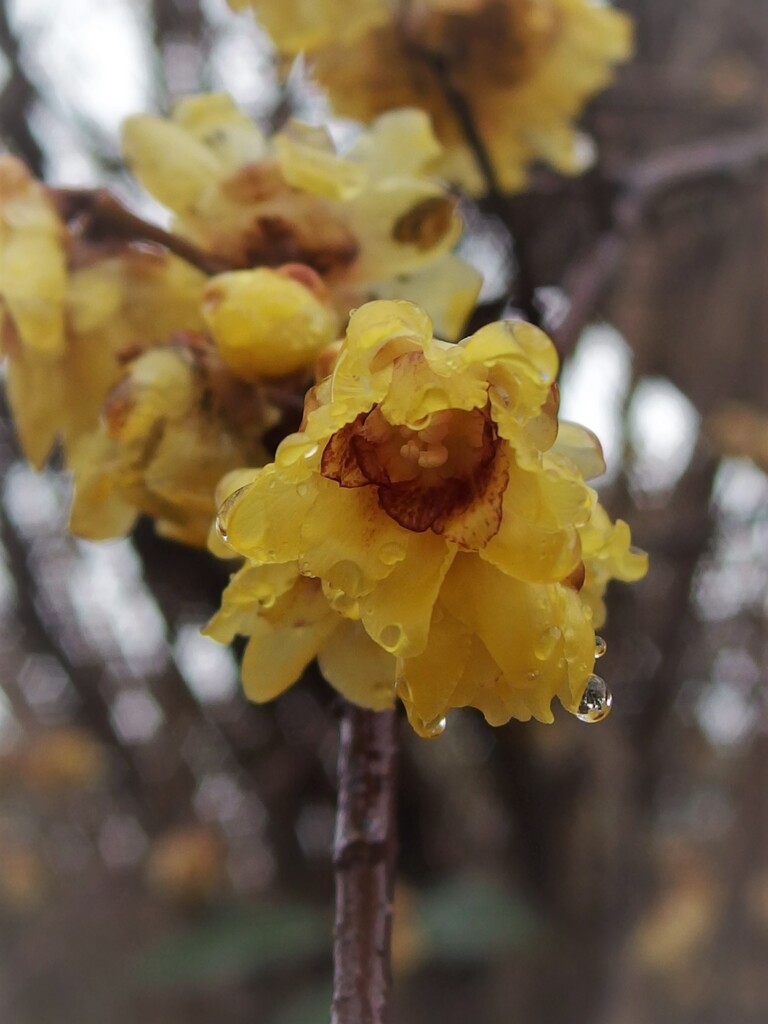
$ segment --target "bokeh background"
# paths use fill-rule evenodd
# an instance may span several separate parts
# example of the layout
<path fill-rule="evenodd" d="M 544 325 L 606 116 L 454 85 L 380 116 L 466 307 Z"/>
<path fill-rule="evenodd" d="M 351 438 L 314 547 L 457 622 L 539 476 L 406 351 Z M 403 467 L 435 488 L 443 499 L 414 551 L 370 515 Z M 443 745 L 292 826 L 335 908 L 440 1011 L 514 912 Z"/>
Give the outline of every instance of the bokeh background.
<path fill-rule="evenodd" d="M 609 468 L 600 497 L 651 554 L 651 573 L 641 585 L 612 591 L 602 672 L 614 693 L 614 714 L 594 728 L 561 713 L 552 727 L 514 724 L 491 731 L 474 712 L 454 713 L 443 738 L 427 743 L 404 729 L 400 795 L 401 857 L 394 942 L 397 1024 L 666 1024 L 763 1024 L 768 1018 L 768 476 L 768 11 L 764 0 L 625 0 L 637 23 L 637 56 L 585 115 L 601 153 L 598 170 L 573 183 L 542 173 L 513 204 L 511 241 L 490 209 L 468 206 L 466 254 L 487 274 L 484 302 L 495 303 L 510 272 L 553 322 L 568 325 L 568 297 L 583 296 L 588 313 L 578 331 L 562 330 L 564 413 L 595 428 L 605 443 Z M 34 474 L 21 459 L 5 415 L 0 433 L 0 1019 L 9 1024 L 316 1024 L 328 1020 L 336 731 L 335 697 L 319 678 L 310 678 L 269 707 L 248 706 L 238 690 L 236 655 L 197 633 L 217 604 L 225 572 L 211 558 L 159 540 L 145 523 L 131 540 L 96 545 L 66 535 L 68 483 L 54 470 Z M 53 183 L 86 186 L 107 183 L 149 216 L 158 214 L 121 169 L 116 128 L 127 113 L 160 109 L 190 90 L 227 89 L 255 118 L 278 125 L 291 115 L 325 121 L 329 112 L 300 66 L 279 86 L 269 44 L 250 18 L 237 17 L 219 0 L 0 0 L 0 141 Z M 354 128 L 334 121 L 340 140 Z M 614 217 L 626 197 L 627 222 Z"/>

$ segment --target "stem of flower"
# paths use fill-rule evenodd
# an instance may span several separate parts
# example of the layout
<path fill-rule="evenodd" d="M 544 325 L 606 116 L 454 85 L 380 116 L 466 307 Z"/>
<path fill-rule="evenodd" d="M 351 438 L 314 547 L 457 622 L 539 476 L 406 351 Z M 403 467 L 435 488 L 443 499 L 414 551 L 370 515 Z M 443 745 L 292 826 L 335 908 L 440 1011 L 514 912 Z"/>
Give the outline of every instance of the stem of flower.
<path fill-rule="evenodd" d="M 345 703 L 342 714 L 338 768 L 338 804 L 333 854 L 336 885 L 336 913 L 334 935 L 334 984 L 332 1024 L 384 1024 L 390 983 L 390 944 L 393 890 L 397 845 L 395 816 L 397 744 L 397 719 L 395 710 L 375 712 Z"/>
<path fill-rule="evenodd" d="M 209 275 L 221 273 L 233 269 L 239 269 L 238 265 L 206 252 L 186 240 L 144 220 L 131 212 L 106 190 L 51 188 L 50 193 L 64 220 L 75 226 L 80 237 L 94 244 L 152 243 L 163 247 Z"/>
<path fill-rule="evenodd" d="M 479 132 L 469 102 L 461 91 L 453 83 L 449 68 L 442 57 L 423 50 L 414 48 L 432 69 L 447 101 L 451 107 L 460 129 L 474 157 L 485 183 L 487 195 L 496 200 L 503 202 L 503 190 L 500 185 L 492 159 L 484 141 Z"/>

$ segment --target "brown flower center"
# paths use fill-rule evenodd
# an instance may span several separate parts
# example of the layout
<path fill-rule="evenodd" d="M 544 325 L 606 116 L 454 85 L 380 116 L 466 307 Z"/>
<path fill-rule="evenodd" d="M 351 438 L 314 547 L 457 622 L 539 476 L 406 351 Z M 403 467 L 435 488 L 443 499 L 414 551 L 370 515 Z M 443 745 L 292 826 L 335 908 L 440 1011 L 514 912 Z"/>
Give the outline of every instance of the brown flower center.
<path fill-rule="evenodd" d="M 506 473 L 499 464 L 499 439 L 487 409 L 461 410 L 443 410 L 432 415 L 424 427 L 416 429 L 389 422 L 377 406 L 371 412 L 362 414 L 331 437 L 323 454 L 321 469 L 323 475 L 345 487 L 376 486 L 380 508 L 403 527 L 417 533 L 430 529 L 464 546 L 483 545 L 498 530 Z M 472 539 L 465 538 L 461 528 L 461 521 L 472 519 Z"/>

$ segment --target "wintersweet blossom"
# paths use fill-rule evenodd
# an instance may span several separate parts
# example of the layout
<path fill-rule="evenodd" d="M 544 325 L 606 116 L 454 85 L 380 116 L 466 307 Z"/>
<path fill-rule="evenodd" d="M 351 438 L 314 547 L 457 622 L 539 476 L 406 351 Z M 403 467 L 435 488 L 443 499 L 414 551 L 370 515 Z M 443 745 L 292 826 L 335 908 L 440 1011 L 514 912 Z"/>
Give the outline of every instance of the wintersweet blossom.
<path fill-rule="evenodd" d="M 277 418 L 258 386 L 242 381 L 227 368 L 208 336 L 189 332 L 177 334 L 172 342 L 151 349 L 126 364 L 124 375 L 105 398 L 101 428 L 82 437 L 69 454 L 68 466 L 74 476 L 74 495 L 70 526 L 74 533 L 94 540 L 127 534 L 140 512 L 152 517 L 160 534 L 193 546 L 204 547 L 215 511 L 214 493 L 220 477 L 244 463 L 262 464 L 268 460 L 261 438 Z"/>
<path fill-rule="evenodd" d="M 177 104 L 170 119 L 142 116 L 127 119 L 122 135 L 126 160 L 142 185 L 175 214 L 174 230 L 214 256 L 242 268 L 298 262 L 315 269 L 327 286 L 343 325 L 350 309 L 374 296 L 396 297 L 410 293 L 428 300 L 428 308 L 449 337 L 458 335 L 479 291 L 480 276 L 451 252 L 462 230 L 454 197 L 424 170 L 442 152 L 425 114 L 415 109 L 394 112 L 377 120 L 343 156 L 336 152 L 327 130 L 294 122 L 268 139 L 226 94 L 192 96 Z"/>
<path fill-rule="evenodd" d="M 512 321 L 489 325 L 455 346 L 434 338 L 431 319 L 412 303 L 380 300 L 355 311 L 331 373 L 307 394 L 303 427 L 280 444 L 273 464 L 230 478 L 219 514 L 219 531 L 229 547 L 249 560 L 230 585 L 208 632 L 225 642 L 238 632 L 251 637 L 243 665 L 246 690 L 256 699 L 269 699 L 296 680 L 314 655 L 329 681 L 359 705 L 380 708 L 400 696 L 417 731 L 434 734 L 450 707 L 478 707 L 493 725 L 515 718 L 552 721 L 551 702 L 556 695 L 568 709 L 576 712 L 596 657 L 593 612 L 609 575 L 635 579 L 644 572 L 644 557 L 628 553 L 626 527 L 610 525 L 583 477 L 604 469 L 598 443 L 586 429 L 565 423 L 558 438 L 557 354 L 549 338 L 530 324 Z M 589 571 L 594 595 L 586 602 L 579 594 Z"/>
<path fill-rule="evenodd" d="M 387 0 L 355 0 L 354 5 L 346 0 L 261 0 L 229 0 L 230 6 L 237 11 L 251 6 L 277 47 L 283 53 L 294 54 L 341 40 L 351 44 L 369 27 L 387 19 L 389 13 Z"/>
<path fill-rule="evenodd" d="M 24 453 L 38 468 L 45 462 L 57 438 L 68 448 L 98 425 L 102 402 L 123 371 L 123 353 L 141 351 L 164 339 L 174 330 L 196 330 L 204 327 L 201 305 L 205 275 L 158 246 L 97 245 L 84 240 L 61 219 L 51 194 L 15 157 L 0 157 L 0 336 L 7 361 L 7 392 Z"/>
<path fill-rule="evenodd" d="M 160 533 L 193 546 L 204 546 L 216 511 L 215 488 L 221 477 L 244 464 L 261 465 L 269 458 L 261 440 L 280 418 L 265 396 L 265 385 L 304 384 L 318 352 L 335 339 L 336 317 L 328 307 L 323 283 L 309 267 L 291 266 L 231 272 L 211 278 L 203 291 L 202 310 L 210 333 L 179 331 L 147 351 L 123 354 L 122 374 L 105 397 L 99 426 L 78 440 L 68 453 L 67 464 L 74 477 L 75 490 L 70 527 L 76 534 L 98 540 L 127 533 L 140 512 L 153 517 Z M 284 379 L 292 373 L 296 382 Z"/>
<path fill-rule="evenodd" d="M 415 105 L 427 110 L 445 150 L 433 167 L 474 194 L 485 190 L 486 185 L 469 147 L 457 108 L 458 95 L 491 157 L 497 177 L 505 191 L 517 191 L 526 185 L 529 164 L 540 159 L 566 174 L 581 172 L 591 159 L 590 142 L 572 126 L 589 99 L 611 82 L 614 66 L 628 59 L 631 51 L 631 25 L 627 16 L 599 0 L 423 0 L 406 5 L 388 0 L 389 18 L 373 22 L 369 31 L 352 42 L 341 39 L 321 42 L 311 54 L 310 65 L 320 83 L 327 89 L 336 112 L 366 122 L 392 108 Z"/>

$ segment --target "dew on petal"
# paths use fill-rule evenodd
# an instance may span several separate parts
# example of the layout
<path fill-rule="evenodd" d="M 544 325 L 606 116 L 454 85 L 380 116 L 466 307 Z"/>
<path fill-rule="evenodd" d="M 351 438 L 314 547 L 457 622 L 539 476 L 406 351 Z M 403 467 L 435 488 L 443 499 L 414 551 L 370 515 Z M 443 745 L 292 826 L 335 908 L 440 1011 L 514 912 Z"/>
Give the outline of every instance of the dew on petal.
<path fill-rule="evenodd" d="M 607 643 L 603 637 L 596 635 L 595 638 L 595 658 L 598 659 L 604 656 L 607 651 Z"/>
<path fill-rule="evenodd" d="M 396 564 L 402 560 L 406 553 L 405 548 L 399 544 L 394 542 L 390 542 L 385 544 L 379 549 L 378 554 L 379 559 L 384 565 L 391 566 Z"/>
<path fill-rule="evenodd" d="M 397 624 L 391 624 L 384 627 L 379 634 L 379 642 L 386 650 L 393 651 L 397 648 L 401 640 L 403 632 L 402 627 Z"/>
<path fill-rule="evenodd" d="M 228 543 L 228 534 L 224 520 L 221 515 L 217 515 L 215 523 L 216 530 L 221 539 L 226 543 Z"/>
<path fill-rule="evenodd" d="M 537 639 L 534 646 L 534 653 L 536 658 L 542 661 L 548 660 L 554 650 L 561 635 L 560 627 L 552 626 L 543 631 Z"/>

